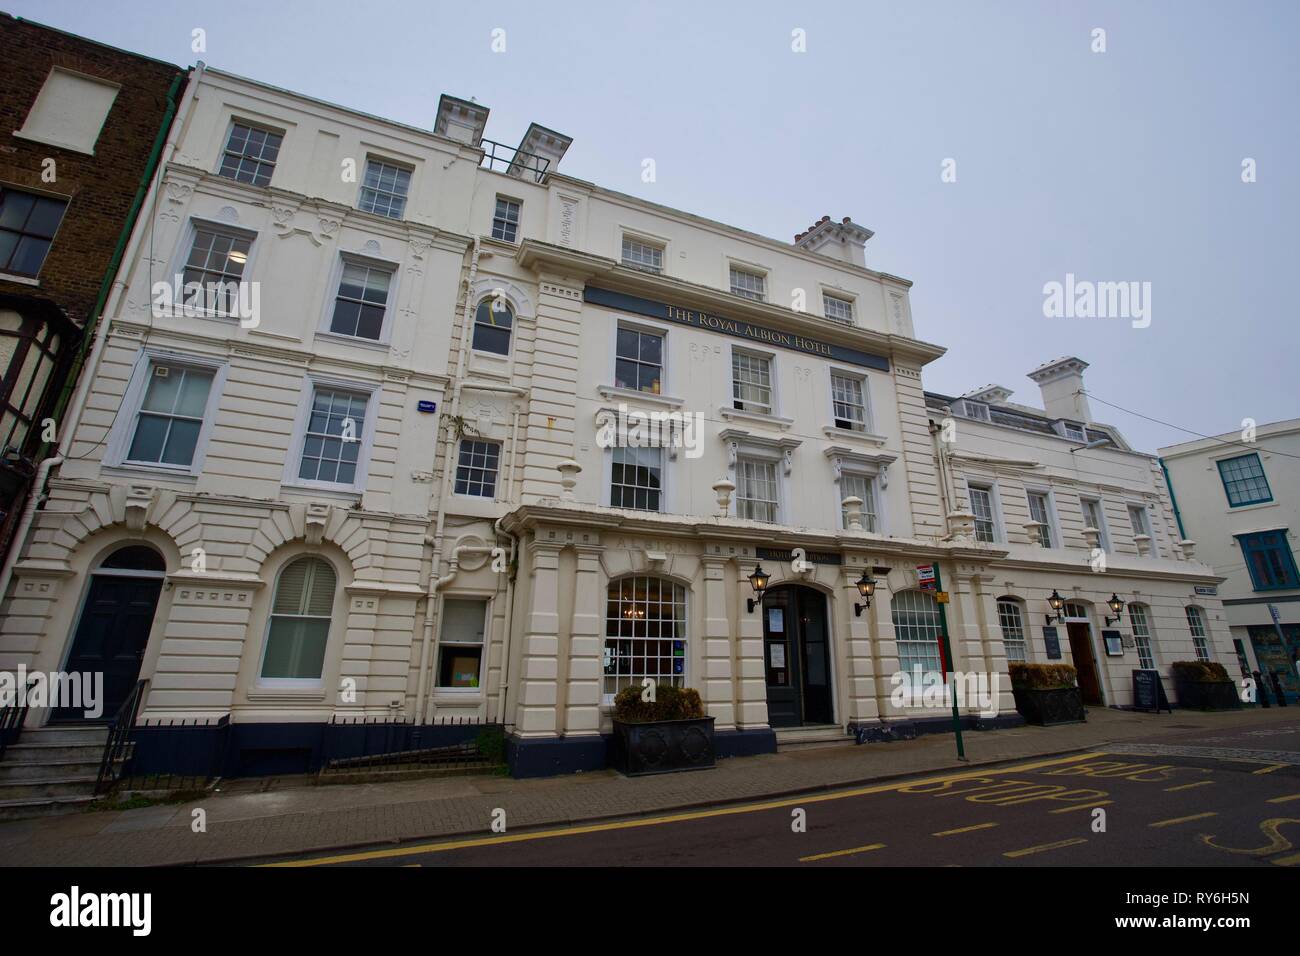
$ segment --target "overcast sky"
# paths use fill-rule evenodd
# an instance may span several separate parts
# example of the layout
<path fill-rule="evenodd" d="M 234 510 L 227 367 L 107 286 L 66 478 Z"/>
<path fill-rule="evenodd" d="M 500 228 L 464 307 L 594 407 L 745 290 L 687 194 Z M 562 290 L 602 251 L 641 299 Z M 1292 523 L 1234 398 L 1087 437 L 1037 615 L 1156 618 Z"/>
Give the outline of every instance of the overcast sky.
<path fill-rule="evenodd" d="M 1193 437 L 1101 404 L 1105 401 L 1208 435 L 1238 429 L 1245 417 L 1261 423 L 1300 416 L 1300 329 L 1295 282 L 1300 272 L 1300 59 L 1295 52 L 1300 3 L 1119 2 L 637 3 L 356 2 L 0 0 L 7 12 L 186 66 L 196 61 L 427 129 L 444 91 L 491 107 L 487 137 L 514 145 L 532 120 L 575 138 L 560 168 L 570 175 L 786 241 L 822 215 L 848 216 L 877 233 L 867 246 L 868 266 L 913 280 L 912 306 L 917 336 L 950 349 L 923 374 L 926 388 L 956 394 L 989 382 L 1016 390 L 1011 401 L 1040 402 L 1025 373 L 1049 358 L 1072 354 L 1092 363 L 1085 376 L 1097 420 L 1114 423 L 1143 451 Z M 1150 326 L 1122 318 L 1046 318 L 1043 287 L 1069 274 L 1081 280 L 1150 282 Z M 642 159 L 656 161 L 657 182 L 641 182 Z M 207 52 L 191 51 L 193 29 L 206 30 Z M 1242 163 L 1254 159 L 1257 182 L 1242 183 Z M 505 53 L 492 52 L 493 30 L 505 30 Z M 806 53 L 791 50 L 794 30 L 805 31 Z M 956 182 L 941 181 L 946 159 L 955 159 Z M 1105 30 L 1105 52 L 1093 52 L 1096 28 Z"/>

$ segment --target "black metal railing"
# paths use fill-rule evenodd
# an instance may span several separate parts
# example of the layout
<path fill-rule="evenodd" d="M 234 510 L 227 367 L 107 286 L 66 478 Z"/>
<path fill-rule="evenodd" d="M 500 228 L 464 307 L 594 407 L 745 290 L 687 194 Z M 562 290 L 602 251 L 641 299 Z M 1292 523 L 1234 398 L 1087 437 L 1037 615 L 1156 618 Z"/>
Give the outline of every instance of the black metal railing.
<path fill-rule="evenodd" d="M 534 182 L 542 182 L 548 170 L 550 160 L 537 154 L 483 138 L 480 144 L 484 151 L 483 165 L 492 170 L 522 177 L 526 174 L 531 174 Z"/>
<path fill-rule="evenodd" d="M 378 751 L 356 756 L 326 758 L 321 764 L 321 775 L 374 771 L 427 770 L 449 771 L 460 769 L 485 768 L 501 762 L 504 756 L 501 725 L 487 723 L 476 717 L 446 717 L 418 725 L 406 718 L 341 718 L 334 716 L 329 723 L 335 727 L 366 727 L 387 732 L 398 731 L 389 746 Z M 474 738 L 441 745 L 431 746 L 422 742 L 446 733 L 465 735 L 476 732 Z M 487 746 L 480 746 L 480 741 L 487 741 Z"/>
<path fill-rule="evenodd" d="M 109 726 L 109 730 L 94 791 L 97 796 L 102 793 L 118 779 L 122 772 L 126 754 L 130 746 L 130 737 L 144 697 L 147 680 L 142 679 L 137 681 L 131 693 L 121 706 Z"/>
<path fill-rule="evenodd" d="M 0 707 L 0 760 L 3 760 L 8 745 L 18 742 L 28 713 L 32 687 L 35 682 L 35 678 L 31 678 L 21 695 L 21 699 L 16 699 L 13 703 Z"/>

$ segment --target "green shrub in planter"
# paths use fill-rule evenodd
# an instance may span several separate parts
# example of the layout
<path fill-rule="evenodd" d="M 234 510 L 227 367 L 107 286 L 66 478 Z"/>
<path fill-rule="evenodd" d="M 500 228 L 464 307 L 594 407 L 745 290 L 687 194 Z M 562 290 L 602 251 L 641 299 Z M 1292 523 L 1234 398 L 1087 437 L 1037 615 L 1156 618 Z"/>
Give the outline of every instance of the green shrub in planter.
<path fill-rule="evenodd" d="M 639 685 L 631 685 L 619 691 L 614 700 L 614 719 L 624 723 L 645 723 L 702 718 L 706 716 L 699 692 L 692 688 L 680 688 L 665 684 L 657 684 L 653 701 L 642 700 L 643 688 Z"/>
<path fill-rule="evenodd" d="M 1017 709 L 1028 722 L 1045 726 L 1086 721 L 1086 715 L 1076 677 L 1076 670 L 1072 665 L 1011 662 L 1009 666 L 1013 694 Z"/>
<path fill-rule="evenodd" d="M 1197 660 L 1172 662 L 1171 669 L 1180 706 L 1184 708 L 1210 710 L 1239 709 L 1241 702 L 1235 684 L 1221 663 Z"/>
<path fill-rule="evenodd" d="M 609 753 L 610 763 L 629 776 L 709 768 L 715 764 L 713 725 L 715 718 L 706 715 L 699 693 L 693 689 L 660 684 L 655 687 L 655 700 L 642 700 L 643 687 L 637 685 L 626 687 L 614 697 L 613 732 Z"/>
<path fill-rule="evenodd" d="M 1077 686 L 1076 670 L 1071 664 L 1042 664 L 1019 662 L 1010 662 L 1009 669 L 1013 689 L 1047 690 L 1052 689 L 1072 688 Z"/>

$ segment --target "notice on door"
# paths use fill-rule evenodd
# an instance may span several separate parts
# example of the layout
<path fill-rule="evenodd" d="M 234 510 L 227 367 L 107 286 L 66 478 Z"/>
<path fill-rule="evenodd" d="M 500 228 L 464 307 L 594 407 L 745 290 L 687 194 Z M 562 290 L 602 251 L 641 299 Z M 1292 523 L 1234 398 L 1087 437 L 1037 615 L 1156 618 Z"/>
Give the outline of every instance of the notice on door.
<path fill-rule="evenodd" d="M 768 608 L 768 624 L 770 632 L 775 633 L 783 633 L 784 627 L 783 608 Z"/>
<path fill-rule="evenodd" d="M 780 643 L 772 643 L 768 645 L 769 653 L 769 666 L 774 669 L 783 669 L 785 666 L 785 645 Z"/>

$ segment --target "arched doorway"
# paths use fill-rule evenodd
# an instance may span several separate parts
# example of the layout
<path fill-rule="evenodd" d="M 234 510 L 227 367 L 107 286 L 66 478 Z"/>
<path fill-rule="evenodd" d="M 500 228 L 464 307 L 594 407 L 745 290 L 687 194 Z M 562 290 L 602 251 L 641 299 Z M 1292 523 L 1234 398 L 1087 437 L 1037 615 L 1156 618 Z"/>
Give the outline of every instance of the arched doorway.
<path fill-rule="evenodd" d="M 54 722 L 110 721 L 131 693 L 138 678 L 165 574 L 165 565 L 161 556 L 149 546 L 134 544 L 118 548 L 93 571 L 64 669 L 66 673 L 103 674 L 102 706 L 98 718 L 88 718 L 83 707 L 55 707 L 51 717 Z"/>
<path fill-rule="evenodd" d="M 772 728 L 830 724 L 834 721 L 833 711 L 830 644 L 826 596 L 812 588 L 798 585 L 784 585 L 769 589 L 762 598 L 764 650 L 769 723 Z"/>

